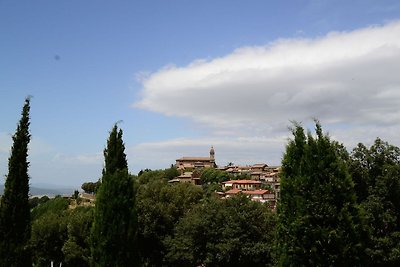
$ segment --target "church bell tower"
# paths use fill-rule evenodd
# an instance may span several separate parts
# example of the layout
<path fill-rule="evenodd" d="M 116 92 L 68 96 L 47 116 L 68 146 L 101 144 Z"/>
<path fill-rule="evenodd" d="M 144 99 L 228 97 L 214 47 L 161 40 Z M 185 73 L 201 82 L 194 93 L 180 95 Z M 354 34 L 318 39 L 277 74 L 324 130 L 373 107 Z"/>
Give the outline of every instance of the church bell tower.
<path fill-rule="evenodd" d="M 211 146 L 210 153 L 210 162 L 214 164 L 215 167 L 215 152 L 213 146 Z"/>

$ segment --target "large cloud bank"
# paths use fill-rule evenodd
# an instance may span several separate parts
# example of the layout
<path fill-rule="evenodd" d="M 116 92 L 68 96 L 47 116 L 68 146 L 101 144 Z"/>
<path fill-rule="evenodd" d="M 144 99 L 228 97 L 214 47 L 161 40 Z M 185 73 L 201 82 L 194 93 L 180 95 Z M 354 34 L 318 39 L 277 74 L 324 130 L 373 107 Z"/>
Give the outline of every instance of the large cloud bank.
<path fill-rule="evenodd" d="M 398 106 L 400 97 L 400 21 L 382 26 L 370 27 L 350 32 L 334 32 L 322 37 L 313 39 L 282 39 L 265 46 L 239 48 L 227 56 L 207 61 L 198 60 L 185 67 L 166 67 L 144 79 L 142 97 L 134 106 L 169 115 L 188 117 L 216 128 L 252 126 L 261 123 L 273 125 L 280 122 L 287 124 L 288 120 L 303 120 L 312 117 L 317 117 L 327 123 L 376 124 L 389 124 L 398 123 L 400 119 Z"/>
<path fill-rule="evenodd" d="M 184 67 L 168 66 L 142 79 L 141 99 L 134 104 L 135 107 L 168 115 L 185 117 L 210 129 L 210 136 L 229 135 L 233 138 L 264 136 L 274 137 L 287 135 L 287 126 L 290 120 L 308 121 L 312 118 L 317 118 L 330 129 L 333 136 L 345 139 L 340 141 L 354 143 L 355 139 L 368 133 L 375 134 L 369 140 L 381 135 L 391 137 L 398 135 L 400 116 L 400 22 L 393 22 L 384 25 L 374 26 L 347 32 L 332 32 L 324 36 L 311 39 L 285 39 L 277 40 L 265 46 L 242 47 L 223 57 L 207 60 L 197 60 Z"/>

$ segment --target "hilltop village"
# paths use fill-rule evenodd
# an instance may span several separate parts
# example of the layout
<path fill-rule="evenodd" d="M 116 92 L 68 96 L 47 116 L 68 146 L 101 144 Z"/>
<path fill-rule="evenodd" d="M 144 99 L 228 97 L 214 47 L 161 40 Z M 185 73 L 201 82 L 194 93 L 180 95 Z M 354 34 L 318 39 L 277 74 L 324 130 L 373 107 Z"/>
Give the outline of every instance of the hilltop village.
<path fill-rule="evenodd" d="M 276 209 L 276 203 L 280 196 L 280 183 L 279 176 L 280 166 L 270 166 L 264 163 L 259 163 L 251 165 L 242 166 L 238 165 L 230 164 L 226 166 L 220 167 L 216 165 L 215 156 L 215 151 L 212 146 L 209 153 L 209 157 L 184 157 L 177 159 L 175 166 L 179 172 L 181 174 L 168 182 L 171 183 L 191 183 L 195 185 L 201 185 L 201 171 L 208 168 L 213 168 L 225 172 L 231 176 L 231 180 L 221 182 L 221 186 L 222 190 L 214 193 L 223 198 L 228 198 L 234 195 L 242 193 L 247 195 L 253 201 L 268 203 L 272 209 Z"/>

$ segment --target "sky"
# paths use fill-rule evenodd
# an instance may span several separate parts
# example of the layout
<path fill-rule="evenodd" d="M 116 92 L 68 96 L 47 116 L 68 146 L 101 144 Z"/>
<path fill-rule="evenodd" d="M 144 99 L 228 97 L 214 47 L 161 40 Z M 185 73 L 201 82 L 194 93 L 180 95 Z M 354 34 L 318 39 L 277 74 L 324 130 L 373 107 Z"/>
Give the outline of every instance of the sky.
<path fill-rule="evenodd" d="M 29 153 L 31 184 L 47 184 L 80 188 L 81 183 L 100 179 L 104 159 L 103 153 L 109 133 L 115 122 L 122 128 L 130 172 L 134 174 L 144 168 L 159 169 L 167 168 L 182 156 L 208 156 L 210 147 L 214 146 L 217 165 L 266 163 L 271 166 L 280 164 L 290 133 L 291 122 L 296 121 L 313 130 L 313 119 L 317 118 L 332 138 L 344 144 L 350 152 L 359 142 L 369 145 L 378 137 L 400 147 L 400 2 L 396 0 L 342 0 L 221 1 L 170 0 L 125 1 L 79 0 L 60 1 L 48 0 L 26 1 L 0 0 L 0 177 L 0 183 L 4 182 L 14 132 L 21 115 L 25 97 L 31 96 L 31 140 Z"/>

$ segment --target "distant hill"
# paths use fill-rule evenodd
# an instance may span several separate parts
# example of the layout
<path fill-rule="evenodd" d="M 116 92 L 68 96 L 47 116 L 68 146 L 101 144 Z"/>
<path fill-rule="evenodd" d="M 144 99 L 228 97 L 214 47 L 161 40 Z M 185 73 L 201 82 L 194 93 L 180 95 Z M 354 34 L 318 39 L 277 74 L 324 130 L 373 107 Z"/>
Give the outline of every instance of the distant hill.
<path fill-rule="evenodd" d="M 30 186 L 30 195 L 33 196 L 39 196 L 46 195 L 50 197 L 52 196 L 61 195 L 72 195 L 75 189 L 69 188 L 56 188 L 58 187 L 51 188 L 47 188 L 39 187 L 32 185 L 34 186 Z M 2 184 L 0 184 L 0 195 L 2 195 L 4 191 L 4 185 Z"/>

